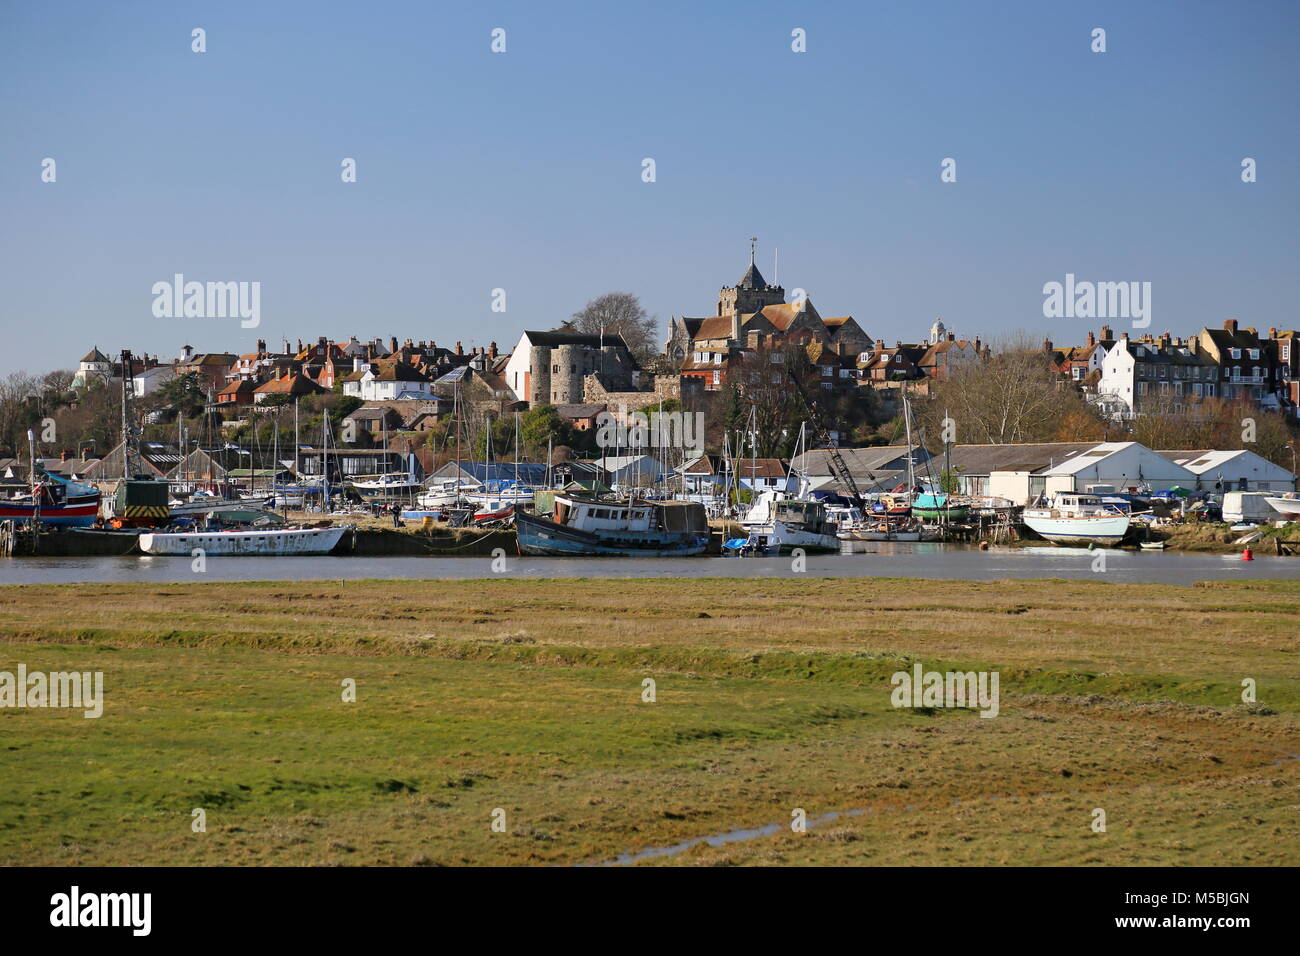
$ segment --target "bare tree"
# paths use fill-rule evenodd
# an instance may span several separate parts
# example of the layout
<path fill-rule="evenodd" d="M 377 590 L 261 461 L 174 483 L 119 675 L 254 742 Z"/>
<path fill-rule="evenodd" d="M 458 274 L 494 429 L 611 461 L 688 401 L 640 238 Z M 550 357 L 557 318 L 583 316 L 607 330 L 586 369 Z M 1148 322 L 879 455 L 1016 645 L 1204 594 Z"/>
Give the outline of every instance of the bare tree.
<path fill-rule="evenodd" d="M 994 347 L 994 353 L 986 360 L 958 366 L 947 380 L 934 384 L 932 400 L 917 410 L 917 417 L 925 428 L 928 443 L 940 442 L 944 433 L 943 418 L 950 418 L 956 429 L 956 442 L 1006 444 L 1061 440 L 1062 434 L 1095 432 L 1094 415 L 1071 384 L 1062 380 L 1050 367 L 1048 354 L 1022 334 Z"/>
<path fill-rule="evenodd" d="M 656 340 L 657 321 L 646 312 L 636 295 L 626 292 L 610 292 L 590 301 L 579 311 L 574 313 L 569 323 L 576 331 L 585 334 L 621 335 L 638 362 L 646 363 L 652 360 L 659 350 Z"/>

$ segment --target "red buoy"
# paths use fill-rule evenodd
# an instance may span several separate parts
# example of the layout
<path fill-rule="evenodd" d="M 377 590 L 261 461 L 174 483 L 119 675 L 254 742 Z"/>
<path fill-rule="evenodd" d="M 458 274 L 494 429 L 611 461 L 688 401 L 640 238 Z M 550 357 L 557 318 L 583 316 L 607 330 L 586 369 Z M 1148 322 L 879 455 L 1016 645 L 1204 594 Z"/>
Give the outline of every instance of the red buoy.
<path fill-rule="evenodd" d="M 1241 560 L 1245 561 L 1249 561 L 1253 560 L 1253 555 L 1251 550 L 1248 546 L 1242 552 Z"/>

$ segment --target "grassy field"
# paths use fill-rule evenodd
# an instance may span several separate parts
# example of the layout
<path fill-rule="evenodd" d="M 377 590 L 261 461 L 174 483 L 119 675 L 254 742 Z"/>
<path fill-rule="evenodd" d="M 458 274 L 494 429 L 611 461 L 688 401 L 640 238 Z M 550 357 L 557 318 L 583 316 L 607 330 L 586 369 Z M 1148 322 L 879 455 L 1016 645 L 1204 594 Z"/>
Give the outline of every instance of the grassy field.
<path fill-rule="evenodd" d="M 748 828 L 774 827 L 757 838 L 645 858 L 644 864 L 1300 864 L 1300 581 L 1258 581 L 1176 586 L 1059 581 L 987 582 L 820 579 L 505 580 L 37 586 L 0 587 L 0 671 L 103 670 L 106 704 L 100 720 L 58 709 L 0 709 L 0 864 L 592 864 Z M 889 675 L 918 661 L 931 670 L 997 669 L 1001 679 L 1001 714 L 984 720 L 971 710 L 893 708 Z M 1257 682 L 1257 704 L 1241 703 L 1242 679 Z M 790 832 L 795 807 L 813 823 L 805 834 Z M 206 833 L 191 830 L 193 809 L 206 811 Z M 656 681 L 656 702 L 641 701 L 644 678 Z M 356 681 L 356 702 L 341 700 L 344 679 Z M 1094 809 L 1105 810 L 1106 832 L 1093 831 Z M 491 828 L 496 810 L 504 812 L 504 833 Z"/>

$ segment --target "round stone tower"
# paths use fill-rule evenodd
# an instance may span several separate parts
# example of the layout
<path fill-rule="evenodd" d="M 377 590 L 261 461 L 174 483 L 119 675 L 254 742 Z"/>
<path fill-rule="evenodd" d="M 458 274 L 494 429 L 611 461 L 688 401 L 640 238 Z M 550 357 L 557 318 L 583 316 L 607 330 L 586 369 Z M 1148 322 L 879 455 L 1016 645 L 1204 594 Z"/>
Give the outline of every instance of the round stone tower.
<path fill-rule="evenodd" d="M 584 365 L 586 358 L 583 347 L 570 344 L 558 346 L 554 351 L 554 363 L 558 369 L 552 376 L 552 404 L 573 404 L 582 402 Z"/>
<path fill-rule="evenodd" d="M 527 398 L 531 405 L 550 404 L 551 392 L 551 349 L 546 346 L 531 346 L 529 350 L 529 363 L 530 375 Z"/>

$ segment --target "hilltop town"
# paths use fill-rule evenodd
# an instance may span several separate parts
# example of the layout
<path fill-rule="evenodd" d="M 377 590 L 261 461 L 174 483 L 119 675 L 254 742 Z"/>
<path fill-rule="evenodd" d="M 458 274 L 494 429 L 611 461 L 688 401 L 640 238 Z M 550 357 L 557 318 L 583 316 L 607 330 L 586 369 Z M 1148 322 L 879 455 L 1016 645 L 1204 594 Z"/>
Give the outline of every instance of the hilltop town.
<path fill-rule="evenodd" d="M 1139 335 L 1103 324 L 1073 344 L 1015 338 L 998 342 L 953 332 L 938 318 L 919 342 L 886 341 L 849 314 L 824 316 L 809 296 L 787 301 L 786 289 L 763 278 L 752 253 L 738 282 L 721 287 L 711 315 L 670 317 L 662 345 L 634 295 L 611 293 L 620 313 L 579 314 L 551 329 L 525 329 L 510 348 L 373 336 L 270 342 L 260 338 L 253 352 L 203 351 L 187 345 L 174 357 L 93 344 L 70 371 L 10 376 L 0 397 L 0 465 L 21 457 L 27 428 L 39 430 L 42 451 L 63 473 L 85 475 L 120 445 L 125 404 L 135 439 L 151 468 L 164 476 L 183 463 L 188 474 L 279 468 L 269 457 L 280 447 L 279 463 L 298 460 L 290 448 L 312 449 L 326 416 L 341 446 L 416 455 L 427 472 L 455 457 L 520 456 L 523 460 L 600 458 L 595 425 L 604 412 L 620 420 L 644 408 L 703 412 L 707 452 L 742 452 L 783 473 L 805 422 L 811 446 L 888 446 L 902 442 L 901 399 L 906 392 L 918 425 L 917 442 L 937 452 L 944 445 L 1140 442 L 1152 448 L 1248 448 L 1274 463 L 1293 466 L 1300 399 L 1300 354 L 1296 330 L 1257 329 L 1230 318 L 1216 328 Z M 385 464 L 370 457 L 356 467 L 380 471 Z"/>

